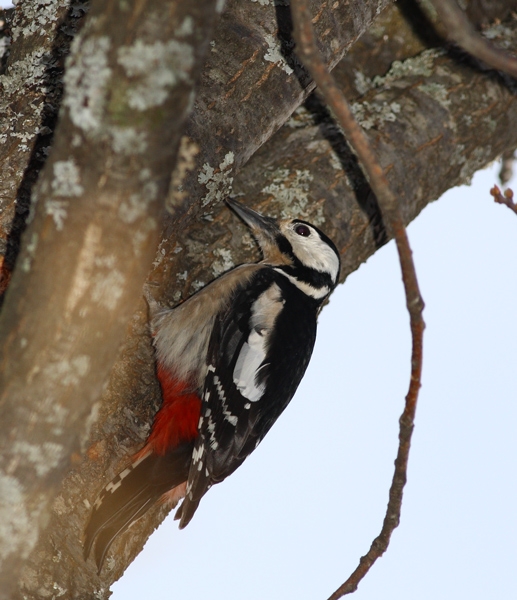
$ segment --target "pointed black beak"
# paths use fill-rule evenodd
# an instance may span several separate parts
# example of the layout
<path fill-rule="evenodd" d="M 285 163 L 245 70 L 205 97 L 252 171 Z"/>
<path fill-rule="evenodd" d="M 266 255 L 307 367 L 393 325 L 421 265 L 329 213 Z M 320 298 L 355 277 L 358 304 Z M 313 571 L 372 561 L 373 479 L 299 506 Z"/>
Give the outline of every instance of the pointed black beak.
<path fill-rule="evenodd" d="M 279 228 L 275 219 L 265 216 L 242 204 L 233 199 L 228 198 L 226 201 L 229 206 L 251 229 L 254 234 L 259 238 L 265 236 L 274 241 L 279 232 Z"/>

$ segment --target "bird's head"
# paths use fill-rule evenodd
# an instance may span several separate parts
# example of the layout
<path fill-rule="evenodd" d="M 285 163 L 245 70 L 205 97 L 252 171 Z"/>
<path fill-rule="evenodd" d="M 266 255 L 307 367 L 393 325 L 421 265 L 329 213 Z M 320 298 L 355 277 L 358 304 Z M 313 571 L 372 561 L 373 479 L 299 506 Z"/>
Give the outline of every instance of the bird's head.
<path fill-rule="evenodd" d="M 233 199 L 228 199 L 228 204 L 235 213 L 249 226 L 263 253 L 263 262 L 272 265 L 291 278 L 296 278 L 300 288 L 304 281 L 311 289 L 302 289 L 309 295 L 319 299 L 329 294 L 337 284 L 340 270 L 340 259 L 338 250 L 332 240 L 314 225 L 299 219 L 286 219 L 278 220 L 261 214 L 241 204 Z"/>

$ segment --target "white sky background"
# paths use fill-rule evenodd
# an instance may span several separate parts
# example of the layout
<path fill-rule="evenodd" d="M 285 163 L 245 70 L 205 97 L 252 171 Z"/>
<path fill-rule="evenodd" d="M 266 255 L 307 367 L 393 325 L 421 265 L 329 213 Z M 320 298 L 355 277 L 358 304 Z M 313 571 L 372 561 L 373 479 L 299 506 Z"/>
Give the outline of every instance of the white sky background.
<path fill-rule="evenodd" d="M 317 342 L 311 365 L 292 403 L 254 454 L 229 479 L 209 491 L 191 524 L 181 533 L 171 515 L 148 542 L 145 549 L 113 588 L 113 600 L 171 599 L 324 600 L 347 578 L 380 530 L 385 511 L 397 445 L 398 423 L 409 380 L 410 334 L 395 246 L 390 242 L 338 288 L 320 318 Z M 514 373 L 517 355 L 517 281 L 517 216 L 504 206 L 495 205 L 489 194 L 498 172 L 498 165 L 476 175 L 472 186 L 453 189 L 438 202 L 430 205 L 408 229 L 425 303 L 424 371 L 400 526 L 395 530 L 388 552 L 378 561 L 352 597 L 358 600 L 481 600 L 511 598 L 517 588 L 516 549 L 517 528 L 515 468 L 517 452 L 517 385 Z"/>
<path fill-rule="evenodd" d="M 114 588 L 113 600 L 170 599 L 325 599 L 348 577 L 382 526 L 396 451 L 399 419 L 409 380 L 410 334 L 395 246 L 390 242 L 338 288 L 320 318 L 318 338 L 311 365 L 293 401 L 254 454 L 228 479 L 208 492 L 190 525 L 181 533 L 170 515 Z M 400 526 L 395 530 L 388 552 L 374 566 L 353 597 L 357 600 L 459 600 L 511 598 L 517 588 L 515 539 L 517 534 L 515 467 L 517 451 L 517 386 L 514 373 L 517 354 L 516 299 L 517 215 L 492 200 L 488 190 L 497 180 L 498 164 L 475 176 L 473 186 L 454 189 L 426 209 L 408 229 L 426 308 L 423 386 L 421 391 Z"/>

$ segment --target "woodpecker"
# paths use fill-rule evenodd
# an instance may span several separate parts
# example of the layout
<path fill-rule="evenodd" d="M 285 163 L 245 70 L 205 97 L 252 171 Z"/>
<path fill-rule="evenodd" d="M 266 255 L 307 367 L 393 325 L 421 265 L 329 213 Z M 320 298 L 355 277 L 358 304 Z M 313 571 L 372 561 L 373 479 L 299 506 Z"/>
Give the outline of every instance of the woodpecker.
<path fill-rule="evenodd" d="M 161 387 L 163 400 L 145 445 L 132 459 L 131 463 L 106 486 L 97 499 L 85 532 L 85 560 L 89 555 L 95 542 L 94 558 L 100 571 L 107 552 L 114 539 L 138 519 L 158 500 L 174 506 L 183 499 L 175 515 L 181 529 L 189 523 L 205 493 L 236 470 L 258 445 L 291 400 L 305 372 L 314 347 L 318 311 L 337 284 L 340 268 L 340 257 L 334 243 L 314 225 L 298 219 L 277 220 L 259 213 L 233 200 L 228 200 L 229 207 L 249 226 L 261 249 L 264 258 L 258 263 L 241 265 L 218 278 L 176 308 L 157 310 L 151 324 L 156 352 L 157 374 Z"/>

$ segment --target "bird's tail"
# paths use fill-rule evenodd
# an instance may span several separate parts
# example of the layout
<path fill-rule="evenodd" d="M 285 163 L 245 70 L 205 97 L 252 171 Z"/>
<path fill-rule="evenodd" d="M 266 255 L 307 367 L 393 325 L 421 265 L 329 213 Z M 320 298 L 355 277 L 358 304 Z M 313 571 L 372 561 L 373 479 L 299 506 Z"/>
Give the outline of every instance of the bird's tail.
<path fill-rule="evenodd" d="M 100 494 L 95 504 L 85 531 L 84 556 L 88 558 L 95 542 L 94 558 L 100 573 L 107 552 L 116 537 L 128 529 L 128 527 L 138 519 L 162 496 L 187 480 L 194 442 L 185 442 L 164 455 L 158 455 L 152 452 L 141 452 L 136 455 L 134 462 L 115 477 Z M 175 497 L 169 494 L 169 498 Z"/>

